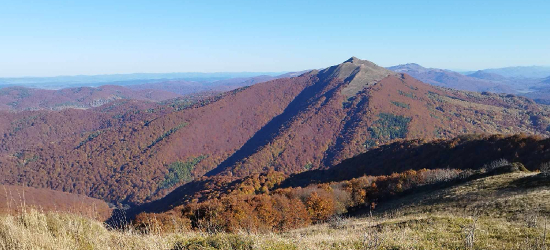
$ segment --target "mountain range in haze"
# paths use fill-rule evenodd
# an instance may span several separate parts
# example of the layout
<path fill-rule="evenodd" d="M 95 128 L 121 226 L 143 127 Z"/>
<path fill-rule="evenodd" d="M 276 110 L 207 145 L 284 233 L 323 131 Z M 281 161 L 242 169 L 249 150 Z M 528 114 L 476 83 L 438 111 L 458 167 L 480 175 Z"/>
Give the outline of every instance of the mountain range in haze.
<path fill-rule="evenodd" d="M 234 78 L 245 78 L 263 75 L 271 76 L 275 76 L 287 73 L 288 72 L 224 72 L 212 73 L 190 72 L 182 73 L 142 73 L 124 74 L 102 75 L 88 75 L 66 76 L 44 77 L 22 77 L 0 78 L 0 86 L 20 86 L 33 88 L 54 89 L 77 87 L 97 87 L 103 85 L 116 85 L 123 86 L 156 82 L 163 82 L 173 80 L 180 80 L 202 82 L 211 82 Z"/>
<path fill-rule="evenodd" d="M 278 75 L 274 73 L 179 73 L 155 74 L 129 74 L 85 76 L 36 77 L 18 78 L 0 78 L 0 109 L 16 111 L 46 109 L 58 110 L 68 108 L 86 108 L 95 107 L 119 99 L 131 99 L 158 102 L 200 93 L 200 96 L 214 95 L 241 87 L 279 78 L 296 76 L 306 71 Z M 395 72 L 406 73 L 419 80 L 433 85 L 455 89 L 482 92 L 505 93 L 522 95 L 544 104 L 550 103 L 550 90 L 549 81 L 550 68 L 537 66 L 527 67 L 512 67 L 496 69 L 490 69 L 460 73 L 448 70 L 433 68 L 426 68 L 414 63 L 410 63 L 387 68 Z M 539 78 L 544 75 L 548 78 Z M 77 86 L 68 88 L 66 86 Z M 91 86 L 104 85 L 99 87 Z"/>
<path fill-rule="evenodd" d="M 513 67 L 495 68 L 480 70 L 487 73 L 495 74 L 503 76 L 507 78 L 544 78 L 550 76 L 550 67 L 546 66 L 517 66 Z M 468 75 L 475 72 L 464 72 L 462 73 Z"/>
<path fill-rule="evenodd" d="M 437 86 L 470 91 L 516 94 L 525 96 L 531 98 L 540 103 L 547 103 L 550 101 L 548 78 L 540 78 L 546 74 L 550 74 L 550 68 L 546 67 L 516 67 L 497 69 L 480 70 L 473 72 L 460 73 L 448 70 L 432 68 L 425 68 L 417 64 L 412 63 L 389 67 L 388 69 L 398 72 L 406 73 L 424 82 Z M 514 71 L 503 75 L 499 74 L 509 69 Z"/>
<path fill-rule="evenodd" d="M 223 92 L 250 85 L 279 78 L 290 77 L 300 73 L 288 73 L 275 76 L 264 75 L 249 77 L 230 78 L 222 80 L 210 81 L 205 80 L 213 77 L 205 78 L 201 82 L 186 80 L 175 80 L 134 84 L 124 86 L 114 85 L 105 85 L 98 87 L 83 87 L 67 88 L 56 90 L 11 86 L 0 88 L 0 110 L 22 111 L 25 110 L 57 110 L 69 108 L 76 108 L 83 109 L 100 106 L 115 100 L 123 99 L 132 100 L 140 100 L 154 102 L 159 102 L 182 97 L 189 98 L 189 95 L 212 96 Z"/>

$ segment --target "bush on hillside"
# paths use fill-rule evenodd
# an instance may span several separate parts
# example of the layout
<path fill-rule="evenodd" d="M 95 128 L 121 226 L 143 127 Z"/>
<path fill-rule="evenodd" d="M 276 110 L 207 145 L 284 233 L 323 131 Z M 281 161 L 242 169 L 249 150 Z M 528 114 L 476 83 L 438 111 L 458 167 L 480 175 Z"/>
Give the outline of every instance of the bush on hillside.
<path fill-rule="evenodd" d="M 541 164 L 541 165 L 540 169 L 541 173 L 550 174 L 550 162 L 548 162 Z"/>
<path fill-rule="evenodd" d="M 510 165 L 510 163 L 508 160 L 504 159 L 498 159 L 500 160 L 496 160 L 484 165 L 482 168 L 485 172 L 490 172 L 498 168 L 505 166 Z"/>

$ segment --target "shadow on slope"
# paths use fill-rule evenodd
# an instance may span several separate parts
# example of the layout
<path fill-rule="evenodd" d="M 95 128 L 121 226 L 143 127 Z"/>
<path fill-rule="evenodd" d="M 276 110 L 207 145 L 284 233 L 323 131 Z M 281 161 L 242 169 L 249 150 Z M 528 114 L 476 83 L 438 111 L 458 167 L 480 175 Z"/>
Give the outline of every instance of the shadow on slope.
<path fill-rule="evenodd" d="M 301 112 L 308 108 L 311 104 L 316 102 L 321 96 L 325 96 L 329 97 L 334 94 L 338 88 L 334 88 L 324 93 L 323 90 L 333 82 L 326 80 L 319 80 L 314 84 L 307 87 L 289 104 L 281 114 L 275 117 L 268 123 L 258 131 L 239 149 L 236 152 L 221 163 L 214 169 L 207 173 L 206 176 L 214 176 L 226 171 L 231 171 L 231 167 L 232 167 L 246 159 L 264 147 L 281 133 L 284 129 L 288 128 L 290 122 Z"/>
<path fill-rule="evenodd" d="M 502 135 L 464 135 L 450 140 L 438 140 L 430 142 L 419 140 L 401 141 L 375 148 L 355 157 L 346 160 L 330 169 L 309 171 L 293 175 L 282 183 L 280 187 L 303 187 L 316 183 L 347 180 L 365 175 L 389 175 L 393 173 L 399 173 L 410 169 L 414 170 L 446 168 L 457 169 L 474 169 L 479 168 L 486 164 L 499 159 L 505 159 L 511 162 L 522 162 L 528 170 L 538 169 L 542 163 L 550 161 L 550 139 L 544 139 L 534 136 L 516 135 L 506 137 Z"/>

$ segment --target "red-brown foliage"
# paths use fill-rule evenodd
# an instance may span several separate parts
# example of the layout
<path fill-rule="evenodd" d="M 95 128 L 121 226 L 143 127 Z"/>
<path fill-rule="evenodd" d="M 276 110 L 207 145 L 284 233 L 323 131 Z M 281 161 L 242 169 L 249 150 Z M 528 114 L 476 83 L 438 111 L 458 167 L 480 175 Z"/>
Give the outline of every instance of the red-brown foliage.
<path fill-rule="evenodd" d="M 0 185 L 0 213 L 18 213 L 30 208 L 34 208 L 47 212 L 68 212 L 91 217 L 100 220 L 106 220 L 111 214 L 111 210 L 108 205 L 104 201 L 84 196 L 46 189 L 40 189 L 28 187 L 5 185 Z"/>
<path fill-rule="evenodd" d="M 265 193 L 257 194 L 245 194 L 227 189 L 227 193 L 223 193 L 217 198 L 211 198 L 202 202 L 186 204 L 163 213 L 172 216 L 180 210 L 180 216 L 177 220 L 190 221 L 194 229 L 209 231 L 229 231 L 233 232 L 244 230 L 255 232 L 279 232 L 306 226 L 312 223 L 323 222 L 338 214 L 346 213 L 351 209 L 374 205 L 378 200 L 396 195 L 419 186 L 452 180 L 459 177 L 460 170 L 428 170 L 424 169 L 419 171 L 410 170 L 399 174 L 393 174 L 389 176 L 365 176 L 347 181 L 318 184 L 314 184 L 304 187 L 277 189 L 270 191 L 269 195 Z M 143 221 L 152 221 L 158 224 L 157 214 L 141 213 L 133 223 L 139 228 L 143 228 Z M 238 185 L 232 184 L 228 185 L 239 186 L 245 190 L 254 189 L 254 182 L 248 176 L 246 180 L 241 180 Z M 451 178 L 440 178 L 435 181 L 431 176 L 446 176 Z M 167 226 L 155 226 L 159 228 L 173 228 L 172 223 Z M 168 217 L 162 213 L 159 217 Z M 265 179 L 258 176 L 255 179 Z"/>
<path fill-rule="evenodd" d="M 537 105 L 524 98 L 491 94 L 482 94 L 437 88 L 420 82 L 406 75 L 391 75 L 348 98 L 340 92 L 350 84 L 349 79 L 331 78 L 314 71 L 298 77 L 262 83 L 198 102 L 174 102 L 160 105 L 133 101 L 119 101 L 89 110 L 66 110 L 58 112 L 44 112 L 0 113 L 0 183 L 29 185 L 82 194 L 114 202 L 139 204 L 163 197 L 181 185 L 205 175 L 210 176 L 224 175 L 232 180 L 274 169 L 289 175 L 312 169 L 325 169 L 390 141 L 417 138 L 448 138 L 465 133 L 506 133 L 527 132 L 548 134 L 549 113 L 546 107 Z M 371 157 L 377 161 L 368 161 L 368 167 L 360 167 L 347 173 L 348 179 L 366 174 L 377 175 L 412 169 L 424 168 L 419 160 L 414 167 L 382 158 Z M 254 186 L 244 192 L 267 193 L 267 188 Z M 442 167 L 434 162 L 429 168 Z"/>

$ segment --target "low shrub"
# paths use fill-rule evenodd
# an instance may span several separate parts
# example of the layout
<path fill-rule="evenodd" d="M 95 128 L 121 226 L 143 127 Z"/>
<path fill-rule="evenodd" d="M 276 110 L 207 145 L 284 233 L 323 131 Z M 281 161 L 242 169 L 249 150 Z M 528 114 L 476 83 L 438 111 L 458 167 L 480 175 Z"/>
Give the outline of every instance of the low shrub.
<path fill-rule="evenodd" d="M 206 237 L 195 238 L 184 241 L 180 241 L 175 243 L 172 249 L 173 250 L 202 249 L 226 249 L 245 250 L 249 250 L 254 249 L 254 242 L 248 237 L 237 235 L 233 235 L 217 234 Z"/>
<path fill-rule="evenodd" d="M 505 166 L 510 165 L 510 163 L 508 160 L 504 159 L 498 159 L 500 160 L 496 160 L 484 165 L 482 168 L 482 170 L 486 172 L 490 172 L 497 168 Z"/>

